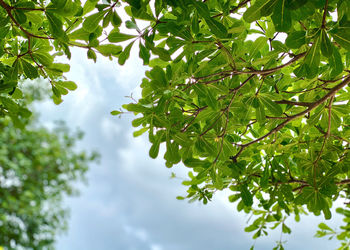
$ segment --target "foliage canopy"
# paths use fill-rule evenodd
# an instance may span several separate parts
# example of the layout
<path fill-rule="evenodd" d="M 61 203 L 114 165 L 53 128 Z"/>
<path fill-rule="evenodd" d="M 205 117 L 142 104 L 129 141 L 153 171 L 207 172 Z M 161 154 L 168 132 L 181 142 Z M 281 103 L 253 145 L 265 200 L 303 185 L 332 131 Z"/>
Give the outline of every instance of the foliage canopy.
<path fill-rule="evenodd" d="M 0 245 L 6 249 L 52 249 L 58 233 L 66 229 L 67 210 L 62 205 L 62 199 L 64 195 L 71 195 L 77 192 L 73 188 L 73 182 L 83 178 L 88 168 L 87 164 L 95 158 L 95 154 L 89 155 L 84 152 L 77 153 L 73 150 L 76 140 L 82 137 L 81 131 L 73 136 L 63 124 L 57 124 L 55 131 L 50 131 L 45 128 L 35 126 L 35 120 L 26 120 L 26 129 L 21 129 L 14 127 L 13 122 L 7 118 L 0 118 L 0 125 L 1 130 L 0 137 L 0 198 L 1 203 L 0 212 Z"/>
<path fill-rule="evenodd" d="M 350 2 L 346 0 L 213 0 L 207 1 L 185 0 L 141 0 L 107 1 L 87 0 L 83 6 L 79 0 L 26 1 L 0 0 L 1 9 L 0 50 L 1 112 L 15 117 L 23 115 L 23 111 L 13 100 L 18 80 L 23 79 L 47 78 L 52 86 L 54 102 L 61 103 L 61 97 L 77 87 L 73 82 L 65 80 L 63 73 L 69 71 L 69 65 L 54 62 L 56 57 L 65 54 L 70 59 L 70 47 L 80 47 L 87 50 L 87 57 L 96 61 L 96 53 L 112 58 L 116 57 L 122 66 L 129 57 L 132 47 L 138 45 L 140 59 L 150 67 L 141 84 L 142 96 L 137 102 L 124 105 L 124 109 L 141 115 L 131 125 L 141 128 L 134 136 L 148 132 L 151 144 L 150 157 L 157 158 L 161 143 L 166 145 L 165 159 L 167 168 L 181 162 L 190 169 L 189 179 L 182 184 L 189 186 L 187 198 L 208 203 L 215 191 L 230 188 L 233 192 L 229 200 L 238 203 L 237 209 L 259 216 L 245 231 L 254 232 L 254 238 L 267 233 L 268 225 L 280 226 L 283 233 L 291 233 L 285 222 L 286 216 L 294 214 L 297 221 L 301 213 L 309 212 L 330 219 L 332 203 L 340 197 L 348 198 L 349 194 L 350 132 L 349 100 L 350 30 Z M 344 226 L 338 236 L 345 249 L 350 238 L 348 227 Z M 317 235 L 336 234 L 322 223 Z M 345 206 L 337 210 L 345 215 L 347 224 L 350 211 Z M 119 30 L 124 25 L 131 31 L 126 34 Z M 128 17 L 123 21 L 120 15 L 122 8 Z M 125 111 L 112 111 L 117 116 Z M 139 27 L 140 22 L 148 24 L 143 28 Z M 283 249 L 280 241 L 278 248 Z"/>

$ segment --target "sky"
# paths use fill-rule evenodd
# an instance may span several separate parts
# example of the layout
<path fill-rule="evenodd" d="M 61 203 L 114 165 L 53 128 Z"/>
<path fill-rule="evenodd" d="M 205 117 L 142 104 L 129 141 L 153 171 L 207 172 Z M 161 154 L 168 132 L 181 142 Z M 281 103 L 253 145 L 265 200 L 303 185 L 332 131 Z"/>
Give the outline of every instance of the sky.
<path fill-rule="evenodd" d="M 101 159 L 100 164 L 93 164 L 87 174 L 88 185 L 79 185 L 81 196 L 65 199 L 65 205 L 71 209 L 68 232 L 58 237 L 56 246 L 58 250 L 221 250 L 249 249 L 254 242 L 251 238 L 252 234 L 243 232 L 248 218 L 244 213 L 236 213 L 236 205 L 228 202 L 229 191 L 218 193 L 208 205 L 177 200 L 176 196 L 186 194 L 186 188 L 180 184 L 187 176 L 187 169 L 180 164 L 168 170 L 161 155 L 155 160 L 147 156 L 150 146 L 146 135 L 135 138 L 131 135 L 135 129 L 131 125 L 133 114 L 125 114 L 120 118 L 110 115 L 110 111 L 120 108 L 122 104 L 131 102 L 130 95 L 137 97 L 140 92 L 138 87 L 146 69 L 137 57 L 137 51 L 133 50 L 131 57 L 123 67 L 114 62 L 100 57 L 96 64 L 86 58 L 86 51 L 74 50 L 71 62 L 71 70 L 67 77 L 78 84 L 78 89 L 64 97 L 64 102 L 57 106 L 50 99 L 40 104 L 41 122 L 49 127 L 57 120 L 64 120 L 72 130 L 79 128 L 85 132 L 85 138 L 78 144 L 79 149 L 100 151 Z M 319 223 L 323 221 L 322 217 L 307 216 L 302 218 L 301 222 L 295 223 L 292 217 L 285 222 L 292 228 L 292 235 L 282 237 L 286 240 L 285 249 L 320 249 L 324 250 L 333 249 L 338 246 L 338 242 L 318 239 L 313 237 Z M 259 250 L 272 249 L 280 236 L 280 229 L 255 242 L 255 249 Z M 340 218 L 337 217 L 327 224 L 334 226 L 340 225 Z M 179 178 L 170 179 L 172 171 Z"/>

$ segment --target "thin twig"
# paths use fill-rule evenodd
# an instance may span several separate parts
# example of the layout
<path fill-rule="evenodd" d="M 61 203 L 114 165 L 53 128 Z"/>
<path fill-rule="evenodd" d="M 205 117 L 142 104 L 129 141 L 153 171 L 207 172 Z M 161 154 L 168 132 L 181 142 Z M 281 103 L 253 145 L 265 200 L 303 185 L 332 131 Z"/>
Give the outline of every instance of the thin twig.
<path fill-rule="evenodd" d="M 252 0 L 243 0 L 245 1 L 240 2 L 237 6 L 230 10 L 231 15 L 232 14 L 237 11 L 237 10 L 245 5 Z M 214 18 L 222 16 L 224 13 L 219 13 L 221 14 L 218 14 L 214 16 L 211 17 Z"/>
<path fill-rule="evenodd" d="M 326 28 L 326 19 L 328 4 L 328 0 L 326 0 L 326 2 L 324 8 L 323 16 L 322 20 L 322 24 L 321 28 L 324 29 Z"/>

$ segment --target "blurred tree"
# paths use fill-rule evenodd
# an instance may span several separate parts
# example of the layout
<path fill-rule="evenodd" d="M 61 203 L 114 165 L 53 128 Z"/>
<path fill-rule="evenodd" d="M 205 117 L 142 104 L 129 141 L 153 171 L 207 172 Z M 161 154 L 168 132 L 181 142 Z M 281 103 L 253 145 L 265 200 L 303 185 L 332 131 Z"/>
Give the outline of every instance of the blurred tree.
<path fill-rule="evenodd" d="M 84 175 L 88 169 L 88 164 L 96 158 L 96 153 L 76 152 L 74 149 L 76 141 L 82 138 L 82 133 L 79 131 L 73 135 L 63 123 L 58 123 L 53 130 L 38 126 L 35 120 L 24 120 L 26 129 L 15 127 L 11 119 L 3 117 L 0 121 L 0 209 L 0 245 L 8 249 L 52 249 L 56 234 L 66 229 L 67 210 L 62 205 L 62 198 L 77 193 L 72 185 L 78 180 L 84 180 Z"/>

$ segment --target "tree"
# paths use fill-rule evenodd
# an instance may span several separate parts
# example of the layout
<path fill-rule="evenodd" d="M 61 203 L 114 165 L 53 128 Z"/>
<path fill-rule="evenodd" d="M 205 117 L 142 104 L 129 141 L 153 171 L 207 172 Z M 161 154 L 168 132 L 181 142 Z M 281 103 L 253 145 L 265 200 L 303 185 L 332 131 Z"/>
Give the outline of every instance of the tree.
<path fill-rule="evenodd" d="M 189 186 L 187 198 L 207 203 L 216 191 L 229 188 L 233 193 L 228 199 L 238 203 L 237 209 L 259 216 L 245 231 L 255 232 L 253 239 L 266 234 L 268 225 L 279 226 L 283 233 L 291 233 L 284 220 L 293 213 L 298 221 L 299 214 L 309 212 L 330 219 L 333 200 L 349 198 L 349 114 L 350 14 L 350 2 L 345 0 L 241 0 L 213 0 L 209 1 L 185 0 L 141 0 L 107 1 L 88 0 L 82 7 L 80 1 L 65 0 L 45 1 L 11 1 L 0 0 L 2 20 L 2 44 L 1 65 L 4 97 L 2 107 L 7 114 L 17 114 L 8 103 L 19 79 L 43 77 L 50 80 L 56 104 L 61 101 L 61 96 L 76 88 L 74 83 L 64 80 L 61 74 L 70 68 L 66 65 L 54 63 L 54 57 L 64 53 L 69 59 L 71 47 L 80 47 L 87 50 L 87 57 L 96 61 L 96 52 L 111 58 L 116 57 L 122 66 L 128 58 L 133 45 L 138 44 L 140 57 L 150 68 L 141 84 L 142 98 L 137 101 L 123 106 L 125 110 L 142 115 L 133 121 L 133 126 L 141 128 L 134 136 L 147 132 L 152 145 L 148 154 L 156 159 L 161 143 L 166 145 L 165 159 L 167 168 L 181 162 L 190 169 L 189 179 L 182 184 Z M 350 236 L 347 224 L 338 234 L 344 249 L 349 245 Z M 322 223 L 317 235 L 336 234 Z M 345 203 L 338 211 L 344 214 L 347 223 L 350 211 Z M 123 7 L 130 20 L 122 21 L 118 14 Z M 122 24 L 131 30 L 126 34 L 119 31 Z M 111 114 L 118 115 L 126 111 L 116 110 Z M 140 28 L 141 21 L 148 23 L 144 28 Z M 281 241 L 276 248 L 283 249 Z M 52 48 L 59 53 L 49 53 Z"/>
<path fill-rule="evenodd" d="M 81 131 L 75 135 L 70 134 L 65 124 L 58 124 L 54 132 L 38 126 L 32 121 L 28 122 L 27 129 L 15 128 L 11 120 L 3 117 L 0 121 L 1 132 L 0 137 L 1 144 L 0 149 L 0 195 L 1 199 L 0 216 L 0 245 L 8 249 L 52 249 L 57 234 L 66 229 L 67 209 L 62 206 L 62 198 L 66 195 L 71 195 L 77 192 L 73 189 L 73 182 L 83 179 L 88 167 L 88 163 L 94 159 L 96 155 L 90 155 L 85 152 L 77 152 L 73 151 L 76 140 L 82 136 Z"/>
<path fill-rule="evenodd" d="M 0 210 L 0 249 L 53 249 L 54 243 L 58 234 L 66 230 L 67 226 L 68 209 L 62 205 L 63 197 L 77 195 L 77 189 L 72 186 L 79 180 L 85 180 L 85 174 L 88 169 L 88 164 L 96 160 L 97 153 L 88 153 L 84 151 L 76 152 L 75 147 L 76 141 L 82 139 L 83 134 L 80 130 L 73 134 L 63 122 L 58 122 L 52 130 L 39 126 L 38 121 L 35 117 L 15 119 L 17 125 L 8 117 L 1 117 L 0 122 L 0 143 L 0 199 L 1 203 Z M 26 85 L 21 106 L 43 99 L 44 89 Z"/>

